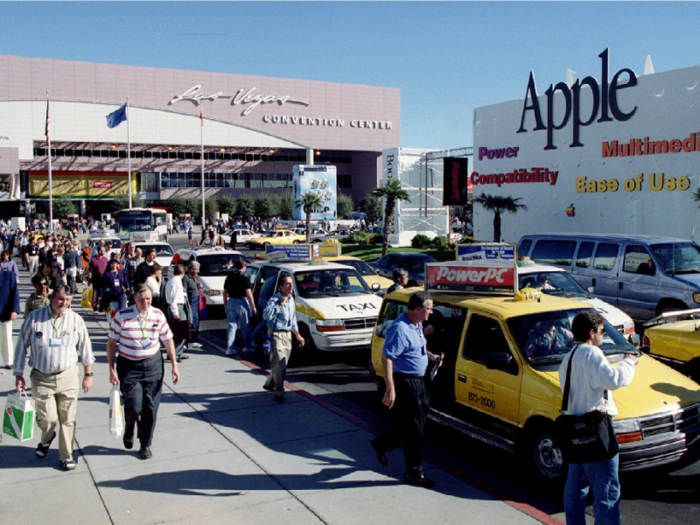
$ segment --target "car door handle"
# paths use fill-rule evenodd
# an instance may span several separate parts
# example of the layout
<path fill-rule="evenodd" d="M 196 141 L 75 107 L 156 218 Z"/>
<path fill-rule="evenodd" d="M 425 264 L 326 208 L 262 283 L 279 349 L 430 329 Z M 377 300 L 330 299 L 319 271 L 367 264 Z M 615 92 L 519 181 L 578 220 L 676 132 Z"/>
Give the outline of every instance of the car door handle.
<path fill-rule="evenodd" d="M 595 288 L 596 284 L 596 280 L 594 277 L 592 280 L 592 286 L 594 286 Z"/>
<path fill-rule="evenodd" d="M 467 382 L 467 379 L 465 375 L 460 375 L 462 374 L 458 375 L 458 381 L 465 383 Z"/>
<path fill-rule="evenodd" d="M 623 290 L 623 282 L 619 282 L 619 290 Z"/>

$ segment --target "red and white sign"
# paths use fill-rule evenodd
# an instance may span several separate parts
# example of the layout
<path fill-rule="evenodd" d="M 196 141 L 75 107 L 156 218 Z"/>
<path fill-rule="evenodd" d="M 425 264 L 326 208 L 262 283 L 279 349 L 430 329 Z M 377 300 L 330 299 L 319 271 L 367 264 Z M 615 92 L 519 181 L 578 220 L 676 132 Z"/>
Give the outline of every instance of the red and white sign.
<path fill-rule="evenodd" d="M 93 188 L 98 189 L 112 189 L 113 185 L 113 181 L 93 181 Z"/>
<path fill-rule="evenodd" d="M 489 264 L 479 260 L 479 264 L 467 264 L 454 262 L 426 264 L 425 291 L 442 292 L 480 293 L 491 294 L 514 294 L 516 290 L 517 276 L 515 264 Z"/>

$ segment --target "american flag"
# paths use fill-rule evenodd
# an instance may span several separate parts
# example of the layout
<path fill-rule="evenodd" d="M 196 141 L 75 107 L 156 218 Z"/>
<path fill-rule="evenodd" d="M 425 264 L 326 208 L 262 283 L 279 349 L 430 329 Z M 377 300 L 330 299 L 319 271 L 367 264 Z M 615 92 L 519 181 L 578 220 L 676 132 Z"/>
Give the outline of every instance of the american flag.
<path fill-rule="evenodd" d="M 47 143 L 50 139 L 50 111 L 49 100 L 47 96 L 46 120 L 45 133 Z"/>

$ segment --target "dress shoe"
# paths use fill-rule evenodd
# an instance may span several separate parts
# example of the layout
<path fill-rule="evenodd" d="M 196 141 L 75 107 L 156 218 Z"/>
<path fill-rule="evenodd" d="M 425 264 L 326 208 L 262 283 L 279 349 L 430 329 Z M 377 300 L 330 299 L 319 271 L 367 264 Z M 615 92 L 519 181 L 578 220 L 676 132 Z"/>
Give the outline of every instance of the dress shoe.
<path fill-rule="evenodd" d="M 76 462 L 72 459 L 68 459 L 70 460 L 61 461 L 60 464 L 61 468 L 65 471 L 70 471 L 75 469 L 76 467 Z"/>
<path fill-rule="evenodd" d="M 371 440 L 371 445 L 377 455 L 377 459 L 381 465 L 381 466 L 386 467 L 388 466 L 387 451 L 380 446 L 377 439 Z"/>
<path fill-rule="evenodd" d="M 139 451 L 139 457 L 143 460 L 147 460 L 151 458 L 152 458 L 152 453 L 149 447 L 142 447 Z"/>
<path fill-rule="evenodd" d="M 270 392 L 274 391 L 274 387 L 266 383 L 263 385 L 263 389 L 267 390 L 265 391 L 270 391 Z"/>
<path fill-rule="evenodd" d="M 282 394 L 275 394 L 274 399 L 277 402 L 284 402 L 284 395 Z"/>
<path fill-rule="evenodd" d="M 420 476 L 419 478 L 415 478 L 406 474 L 404 476 L 404 480 L 407 484 L 423 488 L 435 488 L 435 482 L 424 476 Z"/>
<path fill-rule="evenodd" d="M 56 432 L 54 432 L 52 437 L 50 439 L 46 444 L 39 443 L 37 447 L 35 452 L 36 456 L 42 459 L 46 456 L 51 444 L 55 438 L 56 436 Z"/>
<path fill-rule="evenodd" d="M 123 438 L 123 442 L 125 449 L 130 450 L 133 448 L 134 442 L 134 434 L 133 430 L 129 433 L 125 433 L 124 437 Z"/>

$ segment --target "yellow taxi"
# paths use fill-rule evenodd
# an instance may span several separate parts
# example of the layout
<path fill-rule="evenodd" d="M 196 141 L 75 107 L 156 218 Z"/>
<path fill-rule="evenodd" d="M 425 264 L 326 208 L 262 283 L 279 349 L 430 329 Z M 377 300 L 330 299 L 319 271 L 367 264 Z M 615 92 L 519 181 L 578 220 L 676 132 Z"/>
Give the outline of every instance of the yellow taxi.
<path fill-rule="evenodd" d="M 490 272 L 463 268 L 466 263 L 427 264 L 425 288 L 434 300 L 434 310 L 426 325 L 433 326 L 427 333 L 428 346 L 433 353 L 444 353 L 443 364 L 429 381 L 431 396 L 430 418 L 459 430 L 474 438 L 519 455 L 528 460 L 544 479 L 556 480 L 565 476 L 567 463 L 558 444 L 554 423 L 560 412 L 562 398 L 558 370 L 563 358 L 575 345 L 570 330 L 574 315 L 592 306 L 575 300 L 542 294 L 540 290 L 517 290 L 517 272 L 514 268 L 505 283 L 489 278 Z M 606 321 L 606 334 L 601 348 L 613 367 L 622 359 L 624 353 L 635 353 L 639 359 L 632 385 L 615 391 L 614 400 L 619 412 L 613 423 L 620 445 L 620 470 L 633 470 L 688 462 L 700 446 L 700 385 L 652 358 L 639 353 Z M 409 288 L 385 296 L 373 335 L 370 373 L 375 374 L 378 386 L 383 389 L 381 357 L 387 329 L 406 309 L 411 294 L 424 288 Z M 544 344 L 542 333 L 556 334 L 557 345 Z M 473 277 L 482 282 L 466 282 Z"/>
<path fill-rule="evenodd" d="M 367 263 L 361 259 L 351 256 L 332 256 L 328 257 L 324 257 L 327 261 L 351 266 L 357 270 L 371 288 L 374 283 L 379 283 L 379 289 L 384 291 L 394 284 L 392 280 L 388 279 L 377 274 L 373 268 Z"/>
<path fill-rule="evenodd" d="M 651 320 L 644 324 L 645 329 L 642 349 L 651 355 L 671 364 L 696 378 L 700 378 L 700 309 L 693 309 L 666 313 Z"/>
<path fill-rule="evenodd" d="M 306 240 L 304 235 L 299 235 L 290 230 L 274 230 L 260 237 L 254 238 L 245 243 L 249 250 L 265 249 L 265 246 L 269 245 L 290 244 L 300 244 L 305 242 Z"/>

